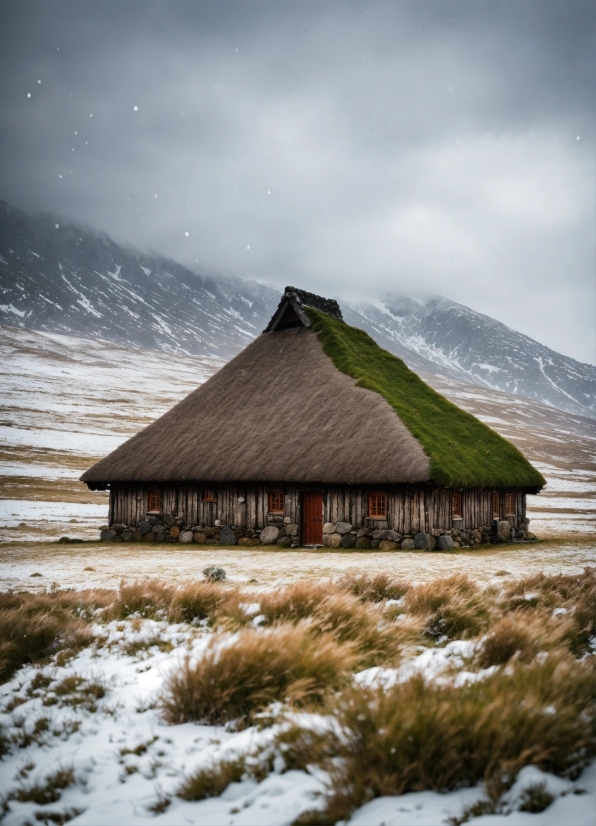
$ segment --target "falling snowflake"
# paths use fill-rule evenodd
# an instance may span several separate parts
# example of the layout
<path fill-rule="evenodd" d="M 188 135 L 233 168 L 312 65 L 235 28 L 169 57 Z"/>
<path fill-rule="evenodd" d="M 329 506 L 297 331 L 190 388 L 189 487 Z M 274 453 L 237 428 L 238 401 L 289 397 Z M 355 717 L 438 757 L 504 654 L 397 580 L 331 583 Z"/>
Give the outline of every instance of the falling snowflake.
<path fill-rule="evenodd" d="M 135 105 L 133 108 L 133 111 L 137 112 L 138 110 L 138 106 Z"/>
<path fill-rule="evenodd" d="M 189 236 L 189 232 L 187 231 L 185 231 L 185 236 L 187 237 Z"/>
<path fill-rule="evenodd" d="M 576 140 L 578 141 L 580 140 L 580 136 L 578 136 L 580 135 L 576 136 Z"/>
<path fill-rule="evenodd" d="M 63 177 L 61 173 L 59 176 L 60 179 Z"/>
<path fill-rule="evenodd" d="M 27 96 L 29 98 L 31 98 L 31 93 L 28 93 Z"/>
<path fill-rule="evenodd" d="M 248 250 L 250 250 L 251 245 L 249 243 L 246 248 Z"/>
<path fill-rule="evenodd" d="M 93 114 L 91 112 L 89 116 L 91 118 L 93 118 Z"/>
<path fill-rule="evenodd" d="M 41 84 L 42 80 L 41 82 L 41 79 L 38 79 L 37 82 L 39 84 Z"/>
<path fill-rule="evenodd" d="M 271 195 L 271 191 L 269 189 L 268 191 L 268 195 Z"/>
<path fill-rule="evenodd" d="M 60 227 L 59 223 L 56 223 L 55 226 L 56 229 L 59 229 L 59 225 Z"/>

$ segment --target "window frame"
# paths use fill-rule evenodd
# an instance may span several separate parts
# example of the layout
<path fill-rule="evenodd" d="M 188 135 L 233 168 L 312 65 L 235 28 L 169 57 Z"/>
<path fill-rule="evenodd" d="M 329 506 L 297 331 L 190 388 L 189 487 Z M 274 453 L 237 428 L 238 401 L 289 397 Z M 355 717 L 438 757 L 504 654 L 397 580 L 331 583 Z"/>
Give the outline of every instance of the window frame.
<path fill-rule="evenodd" d="M 493 519 L 501 519 L 501 499 L 499 491 L 492 491 L 491 500 L 491 510 Z M 497 507 L 495 510 L 495 501 L 497 503 Z"/>
<path fill-rule="evenodd" d="M 452 491 L 452 519 L 463 519 L 463 497 L 461 491 Z"/>
<path fill-rule="evenodd" d="M 211 503 L 217 502 L 217 489 L 201 489 L 201 501 Z"/>
<path fill-rule="evenodd" d="M 267 492 L 268 500 L 268 513 L 275 514 L 285 514 L 285 492 L 281 490 L 277 489 L 275 490 L 270 490 Z M 281 507 L 273 507 L 276 503 L 278 506 L 281 502 Z M 279 501 L 275 502 L 276 497 Z"/>
<path fill-rule="evenodd" d="M 152 514 L 158 514 L 162 512 L 163 499 L 162 494 L 162 490 L 159 488 L 151 488 L 147 490 L 147 513 Z M 159 506 L 158 508 L 150 507 L 155 504 L 155 501 L 157 501 Z"/>
<path fill-rule="evenodd" d="M 386 520 L 387 518 L 387 494 L 382 491 L 372 491 L 368 493 L 368 507 L 367 511 L 369 519 Z"/>
<path fill-rule="evenodd" d="M 516 516 L 516 499 L 515 492 L 509 491 L 505 493 L 505 516 Z"/>

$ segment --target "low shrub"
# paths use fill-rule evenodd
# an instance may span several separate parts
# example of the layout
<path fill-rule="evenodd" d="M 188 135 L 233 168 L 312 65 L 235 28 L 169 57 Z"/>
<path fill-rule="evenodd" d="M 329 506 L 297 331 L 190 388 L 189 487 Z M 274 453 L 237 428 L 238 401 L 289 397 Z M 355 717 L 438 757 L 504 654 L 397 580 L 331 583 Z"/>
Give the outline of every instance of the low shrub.
<path fill-rule="evenodd" d="M 455 575 L 440 581 L 436 580 L 413 587 L 405 593 L 403 611 L 418 616 L 424 616 L 426 620 L 425 635 L 432 639 L 463 639 L 472 637 L 481 633 L 487 628 L 491 609 L 494 604 L 494 592 L 490 589 L 481 590 L 467 575 Z"/>
<path fill-rule="evenodd" d="M 211 724 L 225 723 L 232 720 L 249 720 L 273 701 L 320 702 L 327 691 L 338 688 L 346 682 L 348 673 L 355 661 L 352 644 L 339 645 L 336 641 L 324 635 L 315 638 L 306 624 L 290 625 L 286 624 L 264 631 L 242 630 L 231 640 L 219 637 L 214 639 L 200 661 L 193 662 L 189 659 L 178 669 L 170 673 L 160 703 L 165 717 L 170 722 L 204 721 Z"/>
<path fill-rule="evenodd" d="M 220 796 L 232 782 L 241 782 L 245 769 L 245 762 L 243 756 L 233 760 L 222 761 L 212 767 L 202 768 L 185 778 L 182 784 L 177 791 L 177 796 L 189 801 L 196 801 Z"/>
<path fill-rule="evenodd" d="M 501 617 L 491 628 L 479 649 L 476 659 L 480 667 L 486 667 L 505 664 L 515 656 L 523 662 L 529 662 L 540 652 L 566 647 L 569 639 L 573 634 L 573 623 L 565 617 L 559 617 L 555 619 L 541 611 L 538 615 L 529 617 L 525 612 L 516 611 Z"/>

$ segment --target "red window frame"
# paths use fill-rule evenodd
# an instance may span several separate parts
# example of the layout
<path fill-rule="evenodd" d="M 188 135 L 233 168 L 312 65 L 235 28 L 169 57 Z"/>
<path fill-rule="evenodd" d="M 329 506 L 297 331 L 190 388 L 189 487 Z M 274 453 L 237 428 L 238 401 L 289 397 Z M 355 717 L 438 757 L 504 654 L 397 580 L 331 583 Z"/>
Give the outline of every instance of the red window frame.
<path fill-rule="evenodd" d="M 160 513 L 162 506 L 162 493 L 160 489 L 156 488 L 148 489 L 147 496 L 147 513 Z"/>
<path fill-rule="evenodd" d="M 492 491 L 492 515 L 493 519 L 495 518 L 499 519 L 501 514 L 500 505 L 500 495 L 499 491 Z"/>
<path fill-rule="evenodd" d="M 212 489 L 202 489 L 202 501 L 209 502 L 217 502 L 217 494 L 216 490 Z"/>
<path fill-rule="evenodd" d="M 385 519 L 387 515 L 387 495 L 382 492 L 371 492 L 368 496 L 368 517 L 375 519 Z"/>
<path fill-rule="evenodd" d="M 284 513 L 285 507 L 285 495 L 283 491 L 276 490 L 268 492 L 268 513 Z"/>
<path fill-rule="evenodd" d="M 462 491 L 452 491 L 452 519 L 462 519 Z"/>
<path fill-rule="evenodd" d="M 512 492 L 506 492 L 505 497 L 505 510 L 506 516 L 516 516 L 515 503 L 515 494 Z"/>

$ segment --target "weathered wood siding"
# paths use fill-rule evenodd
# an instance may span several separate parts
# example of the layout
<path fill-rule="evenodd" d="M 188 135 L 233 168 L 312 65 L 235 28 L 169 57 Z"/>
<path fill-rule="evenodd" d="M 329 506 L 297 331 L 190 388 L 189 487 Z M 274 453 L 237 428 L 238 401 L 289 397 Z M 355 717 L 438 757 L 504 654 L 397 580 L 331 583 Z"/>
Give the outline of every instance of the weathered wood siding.
<path fill-rule="evenodd" d="M 284 517 L 291 522 L 300 524 L 301 487 L 263 484 L 218 487 L 216 502 L 203 501 L 201 488 L 194 485 L 162 485 L 162 512 L 181 516 L 188 525 L 212 526 L 218 519 L 221 524 L 242 528 L 262 529 L 268 525 L 268 491 L 283 490 L 285 494 Z M 462 520 L 452 520 L 451 490 L 422 485 L 404 485 L 384 489 L 387 495 L 387 517 L 382 524 L 402 534 L 411 534 L 455 527 L 474 529 L 492 524 L 492 490 L 462 490 Z M 373 523 L 368 518 L 368 489 L 345 487 L 329 487 L 323 490 L 323 514 L 325 522 L 345 521 L 357 528 Z M 134 525 L 147 517 L 148 485 L 112 486 L 110 494 L 110 521 Z M 515 516 L 512 520 L 516 527 L 526 514 L 526 494 L 519 489 L 515 494 Z M 500 494 L 500 518 L 505 519 L 505 489 Z"/>

